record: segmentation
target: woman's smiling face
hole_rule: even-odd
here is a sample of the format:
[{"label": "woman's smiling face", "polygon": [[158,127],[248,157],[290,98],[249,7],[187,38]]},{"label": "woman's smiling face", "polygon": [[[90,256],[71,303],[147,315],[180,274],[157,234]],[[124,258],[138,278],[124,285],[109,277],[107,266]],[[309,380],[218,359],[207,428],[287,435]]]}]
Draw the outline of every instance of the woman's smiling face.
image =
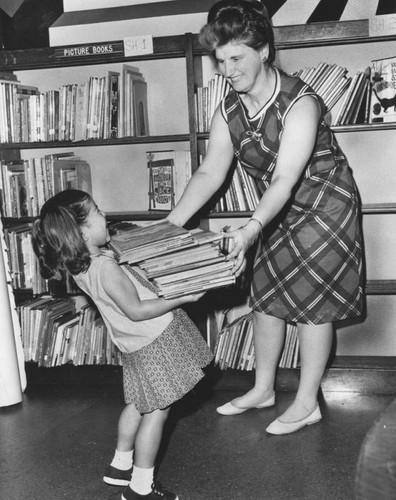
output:
[{"label": "woman's smiling face", "polygon": [[257,81],[259,75],[263,69],[263,61],[267,48],[259,50],[254,49],[241,42],[231,42],[225,45],[215,48],[215,54],[219,70],[237,92],[242,93],[248,92],[253,88]]}]

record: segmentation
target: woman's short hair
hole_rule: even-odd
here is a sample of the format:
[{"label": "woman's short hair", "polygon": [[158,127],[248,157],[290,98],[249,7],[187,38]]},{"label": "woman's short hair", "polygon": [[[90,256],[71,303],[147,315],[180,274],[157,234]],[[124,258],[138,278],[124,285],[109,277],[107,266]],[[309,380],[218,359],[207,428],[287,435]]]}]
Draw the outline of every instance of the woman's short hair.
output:
[{"label": "woman's short hair", "polygon": [[200,31],[199,40],[202,46],[214,55],[214,52],[217,47],[225,45],[231,42],[241,42],[254,49],[259,50],[268,44],[269,50],[268,62],[273,63],[275,59],[275,47],[273,29],[266,7],[261,3],[257,1],[241,0],[220,0],[209,10],[207,22]]}]

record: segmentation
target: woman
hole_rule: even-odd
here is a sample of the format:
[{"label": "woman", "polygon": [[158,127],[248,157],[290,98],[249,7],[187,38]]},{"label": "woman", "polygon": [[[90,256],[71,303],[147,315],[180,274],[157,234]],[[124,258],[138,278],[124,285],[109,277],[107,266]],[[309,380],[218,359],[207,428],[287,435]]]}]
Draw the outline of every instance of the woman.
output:
[{"label": "woman", "polygon": [[200,35],[201,44],[210,50],[217,61],[218,68],[234,88],[222,102],[213,117],[207,154],[202,164],[192,178],[182,198],[169,216],[170,221],[183,225],[222,185],[235,155],[248,173],[254,177],[262,192],[262,197],[251,219],[243,227],[226,234],[232,241],[231,258],[235,259],[235,268],[239,274],[244,269],[244,258],[248,249],[257,242],[257,248],[251,290],[250,305],[254,312],[254,337],[256,361],[255,385],[252,390],[217,409],[223,415],[239,414],[249,409],[269,407],[275,403],[274,387],[276,369],[284,341],[286,321],[297,323],[300,346],[301,371],[298,391],[292,405],[265,430],[272,434],[286,434],[319,421],[322,416],[318,404],[318,391],[332,345],[334,321],[361,315],[363,306],[362,287],[362,252],[358,213],[358,197],[354,181],[346,159],[330,130],[324,123],[325,107],[321,98],[300,79],[288,76],[274,66],[275,50],[272,28],[264,7],[258,1],[219,1],[212,7]]}]

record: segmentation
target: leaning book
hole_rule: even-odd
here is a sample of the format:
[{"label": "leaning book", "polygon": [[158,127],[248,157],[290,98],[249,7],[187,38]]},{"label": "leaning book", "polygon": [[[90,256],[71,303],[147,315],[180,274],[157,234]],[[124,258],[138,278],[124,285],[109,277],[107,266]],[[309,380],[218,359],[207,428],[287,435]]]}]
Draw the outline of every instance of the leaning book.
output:
[{"label": "leaning book", "polygon": [[371,98],[369,119],[370,123],[383,123],[396,121],[396,56],[386,58],[373,60],[371,64]]}]

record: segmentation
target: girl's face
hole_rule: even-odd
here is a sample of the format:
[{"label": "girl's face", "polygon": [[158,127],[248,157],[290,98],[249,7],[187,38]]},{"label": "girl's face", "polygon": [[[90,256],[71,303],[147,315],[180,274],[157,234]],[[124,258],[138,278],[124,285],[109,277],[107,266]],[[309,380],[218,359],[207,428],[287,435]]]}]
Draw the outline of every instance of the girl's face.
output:
[{"label": "girl's face", "polygon": [[109,232],[108,233],[106,218],[104,214],[97,206],[93,201],[90,205],[89,213],[83,226],[82,225],[82,230],[87,246],[91,253],[97,252],[99,248],[105,245],[110,239]]},{"label": "girl's face", "polygon": [[263,70],[263,58],[268,55],[268,47],[258,50],[252,48],[241,42],[231,42],[227,44],[216,48],[215,53],[219,70],[226,78],[235,90],[240,93],[246,93],[253,89],[259,77]]}]

